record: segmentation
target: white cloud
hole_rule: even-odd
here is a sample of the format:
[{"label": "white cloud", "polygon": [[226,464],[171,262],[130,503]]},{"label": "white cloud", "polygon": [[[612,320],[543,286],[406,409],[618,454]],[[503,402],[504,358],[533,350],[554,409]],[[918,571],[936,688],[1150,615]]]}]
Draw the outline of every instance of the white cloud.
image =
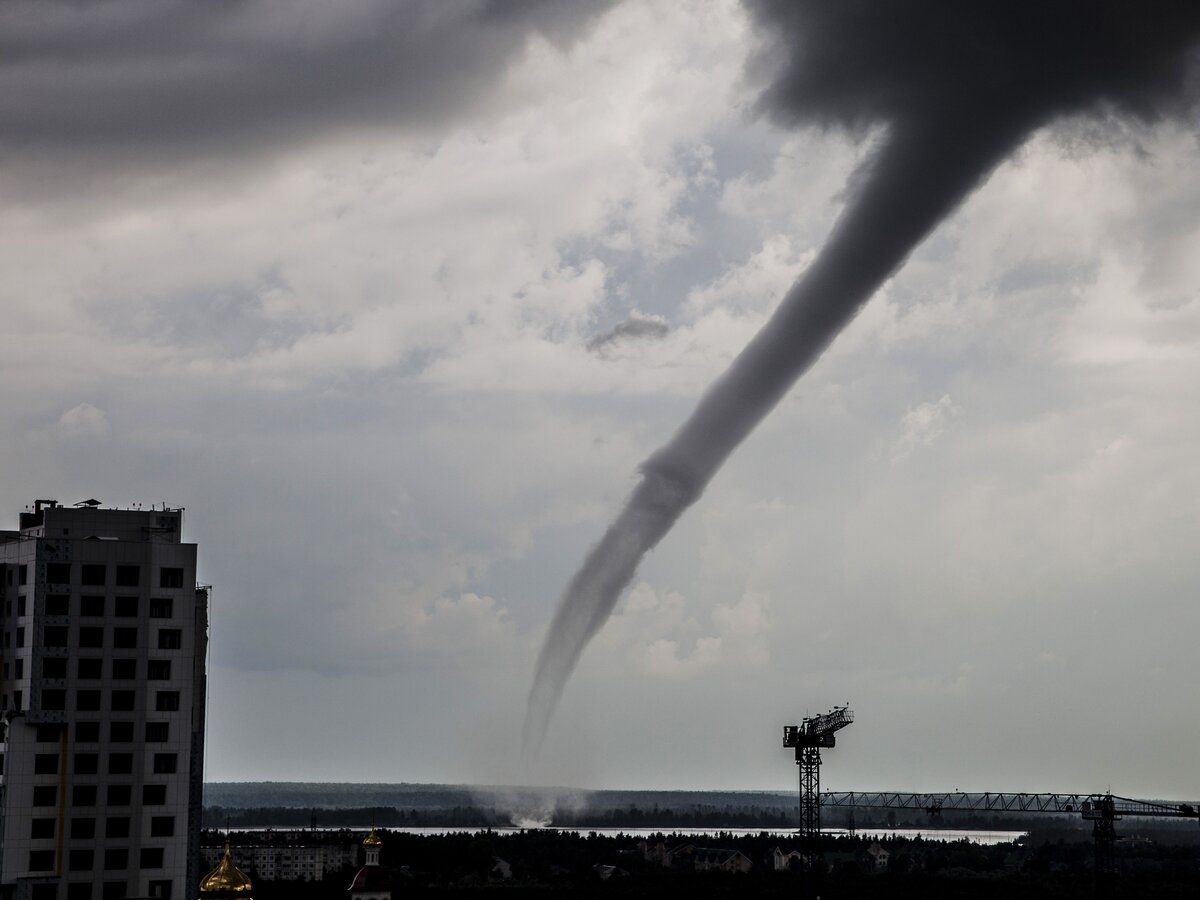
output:
[{"label": "white cloud", "polygon": [[529,650],[529,641],[519,637],[506,608],[497,604],[494,598],[464,592],[456,598],[440,597],[430,606],[405,605],[400,608],[398,620],[395,625],[382,631],[379,637],[392,647],[403,668],[424,668],[430,665],[450,667],[463,671],[486,668],[500,664],[511,665],[521,650]]},{"label": "white cloud", "polygon": [[704,637],[695,639],[693,648],[681,657],[679,653],[679,645],[676,640],[660,639],[651,642],[644,648],[642,664],[643,671],[650,676],[673,678],[683,678],[692,677],[720,661],[721,657],[721,639],[717,637]]},{"label": "white cloud", "polygon": [[948,395],[943,395],[939,400],[922,403],[907,411],[900,421],[900,435],[895,444],[892,455],[893,461],[907,456],[919,447],[927,447],[936,441],[945,431],[950,421],[961,412]]},{"label": "white cloud", "polygon": [[104,411],[87,402],[83,402],[63,412],[58,421],[58,428],[61,433],[70,437],[102,437],[107,433],[108,429],[107,417]]},{"label": "white cloud", "polygon": [[701,320],[707,315],[717,313],[727,316],[746,316],[752,318],[756,327],[762,324],[776,306],[785,292],[812,260],[816,254],[811,250],[798,254],[787,235],[778,234],[768,238],[759,250],[743,263],[729,268],[712,283],[701,286],[689,293],[687,300],[687,310],[694,319]]},{"label": "white cloud", "polygon": [[[597,653],[612,664],[621,659],[651,679],[690,680],[702,677],[718,677],[740,670],[760,668],[769,660],[770,598],[760,592],[748,591],[732,603],[716,603],[704,616],[677,591],[658,592],[647,581],[639,581],[631,588],[613,619],[596,641]],[[711,624],[703,624],[703,618],[711,619]]]}]

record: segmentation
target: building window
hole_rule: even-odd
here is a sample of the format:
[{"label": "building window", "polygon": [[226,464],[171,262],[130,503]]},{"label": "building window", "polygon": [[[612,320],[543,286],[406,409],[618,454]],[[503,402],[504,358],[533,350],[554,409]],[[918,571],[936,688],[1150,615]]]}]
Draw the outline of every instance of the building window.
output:
[{"label": "building window", "polygon": [[71,818],[70,834],[71,840],[92,840],[95,836],[95,831],[96,819],[89,817]]},{"label": "building window", "polygon": [[149,615],[152,618],[171,618],[173,614],[173,607],[172,598],[150,598]]},{"label": "building window", "polygon": [[135,627],[115,627],[113,630],[113,647],[120,649],[131,649],[137,647],[137,637],[138,629]]},{"label": "building window", "polygon": [[94,617],[100,617],[104,615],[105,599],[103,596],[91,595],[85,595],[80,597],[80,612],[81,616]]},{"label": "building window", "polygon": [[128,618],[137,617],[138,613],[138,597],[134,596],[119,596],[115,598],[115,615],[118,617],[124,617]]},{"label": "building window", "polygon": [[158,649],[180,649],[182,645],[182,629],[172,629],[160,628],[158,631]]},{"label": "building window", "polygon": [[27,600],[26,596],[22,595],[17,598],[17,615],[21,617],[26,615],[27,605]]},{"label": "building window", "polygon": [[132,680],[136,678],[136,659],[130,658],[113,659],[112,670],[114,680]]},{"label": "building window", "polygon": [[151,826],[150,831],[151,837],[173,837],[175,830],[175,818],[172,816],[155,816],[151,818]]},{"label": "building window", "polygon": [[[160,806],[166,804],[166,784],[148,784],[143,786],[143,806]],[[52,800],[50,805],[54,805]]]},{"label": "building window", "polygon": [[147,722],[145,725],[145,743],[163,743],[169,740],[169,722]]},{"label": "building window", "polygon": [[45,600],[45,614],[49,616],[64,616],[69,615],[69,595],[63,594],[47,594]]},{"label": "building window", "polygon": [[[44,627],[44,646],[49,647],[67,647],[69,638],[69,630],[67,626],[52,626],[48,625]],[[24,628],[18,628],[18,647],[24,646]]]},{"label": "building window", "polygon": [[24,677],[24,658],[20,658],[14,661],[14,677],[17,681]]},{"label": "building window", "polygon": [[[25,646],[25,629],[23,626],[16,629],[16,647],[21,648]],[[65,626],[61,629],[65,632]],[[64,642],[61,646],[67,646]],[[49,643],[47,646],[51,646]]]},{"label": "building window", "polygon": [[18,585],[27,585],[28,571],[27,565],[23,564],[18,566]]},{"label": "building window", "polygon": [[[48,583],[53,584],[70,584],[71,580],[71,563],[46,563],[46,578]],[[26,582],[21,581],[22,585]]]},{"label": "building window", "polygon": [[41,708],[46,711],[61,711],[65,710],[66,704],[66,691],[62,689],[43,689],[42,696]]},{"label": "building window", "polygon": [[68,862],[68,869],[72,871],[89,871],[93,868],[94,860],[94,855],[92,849],[73,849],[69,851]]},{"label": "building window", "polygon": [[172,881],[168,879],[162,880],[150,880],[148,884],[149,890],[149,896],[155,900],[171,900]]},{"label": "building window", "polygon": [[160,588],[183,588],[183,568],[171,568],[165,567],[160,570]]},{"label": "building window", "polygon": [[140,864],[142,869],[159,869],[163,867],[164,852],[163,848],[142,848],[140,855]]},{"label": "building window", "polygon": [[29,863],[28,867],[30,871],[35,872],[51,871],[54,869],[55,857],[55,852],[52,848],[48,850],[31,850],[29,853]]},{"label": "building window", "polygon": [[85,586],[104,586],[106,583],[106,566],[103,564],[83,564],[81,568],[81,584]]},{"label": "building window", "polygon": [[103,641],[104,629],[99,626],[79,626],[79,646],[82,648],[103,648]]},{"label": "building window", "polygon": [[179,691],[156,691],[156,711],[175,711],[179,710],[180,698]]},{"label": "building window", "polygon": [[108,757],[108,774],[113,775],[123,775],[132,774],[133,766],[133,753],[110,753]]},{"label": "building window", "polygon": [[19,711],[23,709],[23,692],[19,690],[13,692],[13,709]]},{"label": "building window", "polygon": [[44,678],[65,678],[67,675],[67,661],[66,657],[44,657],[42,663],[42,674]]},{"label": "building window", "polygon": [[34,818],[29,821],[31,821],[31,828],[30,837],[32,840],[45,839],[53,839],[55,831],[55,818]]},{"label": "building window", "polygon": [[147,664],[147,678],[150,680],[169,680],[171,677],[171,664],[170,660],[149,660]]},{"label": "building window", "polygon": [[59,757],[57,753],[41,753],[34,756],[34,775],[54,775],[58,774]]},{"label": "building window", "polygon": [[75,739],[77,743],[84,742],[98,742],[100,739],[100,723],[97,721],[78,721],[75,726]]},{"label": "building window", "polygon": [[114,870],[122,870],[128,868],[128,850],[125,848],[110,848],[104,850],[104,869],[109,871]]},{"label": "building window", "polygon": [[76,691],[76,709],[79,711],[99,711],[101,703],[101,691],[93,689]]},{"label": "building window", "polygon": [[134,709],[135,699],[135,691],[131,690],[113,690],[111,693],[111,711],[130,711]]},{"label": "building window", "polygon": [[43,882],[41,883],[34,883],[31,885],[30,900],[57,900],[57,883],[51,883]]},{"label": "building window", "polygon": [[124,900],[127,895],[127,884],[123,881],[113,881],[109,882],[104,882],[102,888],[102,900]]},{"label": "building window", "polygon": [[90,882],[70,882],[67,887],[66,900],[92,900],[92,886]]},{"label": "building window", "polygon": [[133,741],[134,729],[134,723],[131,721],[114,721],[110,723],[110,741],[116,743],[130,743]]},{"label": "building window", "polygon": [[52,743],[56,742],[60,739],[61,731],[61,726],[52,724],[42,724],[35,727],[35,742],[40,743]]},{"label": "building window", "polygon": [[77,665],[77,678],[86,680],[99,679],[102,677],[102,658],[79,658]]},{"label": "building window", "polygon": [[177,754],[173,753],[155,753],[153,759],[153,772],[156,774],[174,774],[177,770]]},{"label": "building window", "polygon": [[97,786],[93,785],[75,785],[72,789],[72,795],[71,802],[73,807],[93,807],[97,805]]},{"label": "building window", "polygon": [[128,837],[130,829],[130,819],[127,815],[120,817],[108,817],[106,820],[105,837],[110,839],[115,838],[123,839]]},{"label": "building window", "polygon": [[116,585],[122,587],[138,587],[140,580],[140,567],[136,565],[116,565],[115,581]]},{"label": "building window", "polygon": [[132,801],[132,789],[130,785],[109,785],[107,789],[107,794],[106,803],[110,807],[130,806]]},{"label": "building window", "polygon": [[77,775],[92,775],[98,773],[99,763],[99,755],[96,753],[76,753],[74,757],[74,773]]}]

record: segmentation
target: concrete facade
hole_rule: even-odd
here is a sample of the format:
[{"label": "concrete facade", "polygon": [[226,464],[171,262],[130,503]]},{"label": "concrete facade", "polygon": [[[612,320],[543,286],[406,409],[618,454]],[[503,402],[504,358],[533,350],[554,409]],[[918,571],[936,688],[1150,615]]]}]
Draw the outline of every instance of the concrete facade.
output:
[{"label": "concrete facade", "polygon": [[3,715],[0,809],[0,900],[119,900],[126,897],[190,898],[199,880],[199,836],[202,799],[208,591],[196,585],[196,545],[182,542],[182,509],[121,510],[101,508],[93,501],[70,508],[39,500],[33,509],[21,514],[19,530],[0,532],[0,711]]}]

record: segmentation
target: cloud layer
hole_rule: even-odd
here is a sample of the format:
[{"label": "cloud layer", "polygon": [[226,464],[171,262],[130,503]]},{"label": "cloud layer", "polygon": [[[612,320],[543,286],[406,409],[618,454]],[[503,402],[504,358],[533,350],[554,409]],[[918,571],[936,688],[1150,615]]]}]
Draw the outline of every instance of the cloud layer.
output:
[{"label": "cloud layer", "polygon": [[[527,20],[488,24],[484,5],[447,6],[426,29],[449,59],[482,33],[493,50],[457,82],[426,85],[445,108],[384,114],[385,85],[368,88],[367,114],[303,112],[304,92],[270,102],[245,80],[265,119],[190,140],[182,123],[161,135],[79,127],[41,103],[4,129],[0,226],[6,374],[1,495],[11,520],[34,497],[180,503],[214,596],[208,777],[500,782],[514,777],[524,694],[554,598],[631,486],[630,474],[751,336],[814,253],[841,207],[844,178],[872,149],[837,132],[780,129],[749,114],[758,93],[744,70],[759,41],[738,3],[625,4],[565,17],[563,32]],[[776,744],[780,724],[849,699],[860,714],[825,776],[832,787],[1070,789],[1189,796],[1195,741],[1193,635],[1199,418],[1185,388],[1197,379],[1197,139],[1190,127],[1162,122],[1132,138],[1098,144],[1081,130],[1040,132],[891,280],[652,557],[581,668],[544,755],[543,780],[585,786],[790,787],[795,769]],[[7,85],[80,84],[80,71],[62,63],[70,20],[14,16],[25,47],[0,72]],[[113,24],[79,31],[81,60],[114,41],[108,62],[132,85],[176,84],[170,65],[131,51],[157,33]],[[587,341],[639,316],[661,318],[668,333],[590,353]],[[104,5],[81,16],[142,15],[140,5]],[[1135,710],[1137,728],[1114,736],[1108,722]],[[379,741],[345,744],[369,716]],[[294,60],[310,53],[296,36],[275,34]],[[85,85],[68,110],[101,92]]]}]

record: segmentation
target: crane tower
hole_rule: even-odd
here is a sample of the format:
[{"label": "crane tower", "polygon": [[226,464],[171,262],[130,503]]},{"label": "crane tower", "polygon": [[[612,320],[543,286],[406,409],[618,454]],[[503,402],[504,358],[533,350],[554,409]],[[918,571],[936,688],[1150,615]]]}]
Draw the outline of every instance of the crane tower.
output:
[{"label": "crane tower", "polygon": [[784,748],[794,748],[796,762],[799,767],[799,802],[802,839],[811,854],[819,854],[820,820],[820,780],[819,773],[821,762],[820,749],[835,747],[835,733],[853,722],[853,713],[847,705],[832,708],[829,712],[802,720],[801,725],[784,726],[783,743]]}]

